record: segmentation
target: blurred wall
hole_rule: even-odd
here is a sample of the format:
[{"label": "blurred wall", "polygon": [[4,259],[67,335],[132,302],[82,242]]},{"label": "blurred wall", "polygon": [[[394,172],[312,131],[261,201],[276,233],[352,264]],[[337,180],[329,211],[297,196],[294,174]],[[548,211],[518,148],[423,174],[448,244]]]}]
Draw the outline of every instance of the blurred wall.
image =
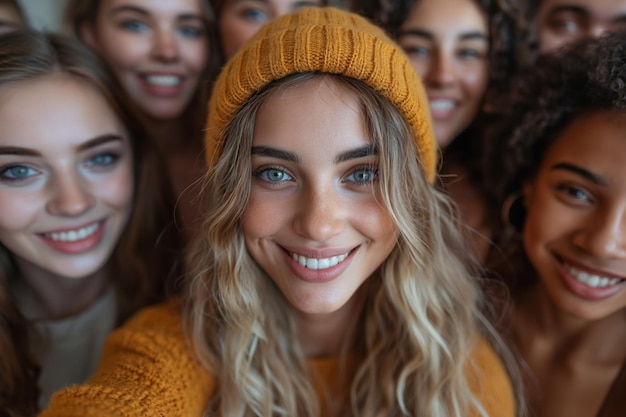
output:
[{"label": "blurred wall", "polygon": [[27,16],[29,23],[33,28],[46,31],[61,31],[62,21],[62,16],[67,0],[18,0],[22,6]]}]

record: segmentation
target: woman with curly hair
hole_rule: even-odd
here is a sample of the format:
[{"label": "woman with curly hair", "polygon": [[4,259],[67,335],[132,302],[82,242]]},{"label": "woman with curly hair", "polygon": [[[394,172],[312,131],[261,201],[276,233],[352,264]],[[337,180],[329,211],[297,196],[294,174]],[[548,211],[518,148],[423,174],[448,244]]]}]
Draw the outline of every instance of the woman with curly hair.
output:
[{"label": "woman with curly hair", "polygon": [[382,31],[359,16],[333,8],[306,8],[266,24],[225,67],[216,84],[210,104],[206,140],[209,169],[207,187],[209,205],[205,225],[190,256],[187,298],[145,311],[110,338],[99,370],[86,385],[58,393],[44,416],[126,415],[247,416],[428,416],[433,417],[514,416],[514,393],[503,364],[494,350],[500,345],[481,314],[481,295],[449,200],[433,185],[436,175],[436,144],[427,110],[427,99],[418,78],[402,51]]},{"label": "woman with curly hair", "polygon": [[494,206],[502,207],[505,224],[496,243],[502,248],[494,253],[492,268],[508,283],[513,301],[505,327],[509,341],[519,353],[521,361],[528,370],[526,385],[531,409],[540,417],[585,417],[626,415],[626,269],[626,100],[626,33],[619,33],[576,44],[541,58],[532,72],[520,78],[508,101],[501,106],[508,111],[489,133],[486,185],[492,192]]},{"label": "woman with curly hair", "polygon": [[411,63],[423,81],[428,96],[436,137],[443,151],[441,174],[443,186],[461,207],[467,228],[469,240],[476,249],[476,253],[482,258],[488,249],[493,223],[485,214],[484,199],[480,192],[480,146],[483,127],[492,98],[504,90],[518,64],[517,41],[521,34],[521,13],[509,2],[489,0],[376,0],[355,3],[353,8],[380,25],[396,40],[408,55]]},{"label": "woman with curly hair", "polygon": [[0,416],[33,416],[39,406],[45,407],[51,394],[58,389],[85,381],[96,367],[105,337],[139,308],[166,299],[176,270],[180,240],[174,225],[174,202],[161,158],[143,130],[131,117],[132,112],[123,105],[119,90],[100,60],[81,44],[58,36],[26,31],[17,31],[3,35],[0,46],[0,219]]}]

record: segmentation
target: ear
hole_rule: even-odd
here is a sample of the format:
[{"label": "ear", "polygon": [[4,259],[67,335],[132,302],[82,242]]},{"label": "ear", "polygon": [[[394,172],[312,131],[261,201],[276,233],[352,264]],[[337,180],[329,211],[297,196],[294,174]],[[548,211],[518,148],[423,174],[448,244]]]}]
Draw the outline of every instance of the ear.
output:
[{"label": "ear", "polygon": [[535,187],[534,183],[534,179],[532,179],[525,182],[522,187],[522,191],[524,208],[527,209],[530,205],[534,196]]},{"label": "ear", "polygon": [[91,22],[84,21],[80,23],[79,30],[79,34],[82,41],[90,47],[96,51],[99,51],[99,43],[96,34],[94,26]]}]

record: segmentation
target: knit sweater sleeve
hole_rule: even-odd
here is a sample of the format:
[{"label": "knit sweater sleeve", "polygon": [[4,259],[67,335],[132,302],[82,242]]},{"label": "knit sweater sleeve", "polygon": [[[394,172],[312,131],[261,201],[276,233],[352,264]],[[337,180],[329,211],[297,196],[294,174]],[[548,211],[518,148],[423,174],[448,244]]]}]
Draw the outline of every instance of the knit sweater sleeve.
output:
[{"label": "knit sweater sleeve", "polygon": [[[486,340],[481,339],[476,346],[466,369],[466,373],[469,384],[474,394],[489,417],[512,417],[516,416],[516,409],[515,398],[511,381],[505,368],[498,356]],[[471,413],[471,417],[478,417],[483,416],[475,407]]]},{"label": "knit sweater sleeve", "polygon": [[164,304],[141,311],[121,328],[112,333],[106,341],[99,366],[93,375],[85,384],[64,389],[53,396],[49,408],[41,413],[40,417],[156,416],[202,416],[213,389],[213,379],[195,360],[189,349],[182,325],[180,300],[176,299]]}]

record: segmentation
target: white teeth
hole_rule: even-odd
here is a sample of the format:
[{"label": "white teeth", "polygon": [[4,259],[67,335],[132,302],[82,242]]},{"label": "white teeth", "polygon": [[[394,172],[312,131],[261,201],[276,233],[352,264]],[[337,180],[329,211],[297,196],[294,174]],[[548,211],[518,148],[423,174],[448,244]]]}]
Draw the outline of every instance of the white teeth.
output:
[{"label": "white teeth", "polygon": [[345,260],[349,253],[349,252],[338,256],[334,256],[330,258],[308,258],[304,256],[293,253],[291,255],[292,258],[302,266],[304,266],[309,269],[316,270],[320,270],[327,269],[336,265]]},{"label": "white teeth", "polygon": [[45,236],[50,239],[56,241],[69,242],[73,242],[77,241],[82,240],[94,234],[99,227],[99,223],[94,223],[90,225],[76,230],[73,230],[64,232],[46,233]]},{"label": "white teeth", "polygon": [[145,77],[148,83],[164,87],[169,87],[178,85],[181,81],[181,77],[173,75],[149,75]]},{"label": "white teeth", "polygon": [[570,266],[567,267],[567,272],[572,276],[578,281],[590,287],[595,288],[602,288],[615,285],[623,281],[619,278],[612,278],[600,276],[582,271]]},{"label": "white teeth", "polygon": [[431,110],[436,111],[447,111],[452,110],[455,106],[455,105],[454,101],[450,100],[433,100],[431,101],[430,102],[430,106]]}]

